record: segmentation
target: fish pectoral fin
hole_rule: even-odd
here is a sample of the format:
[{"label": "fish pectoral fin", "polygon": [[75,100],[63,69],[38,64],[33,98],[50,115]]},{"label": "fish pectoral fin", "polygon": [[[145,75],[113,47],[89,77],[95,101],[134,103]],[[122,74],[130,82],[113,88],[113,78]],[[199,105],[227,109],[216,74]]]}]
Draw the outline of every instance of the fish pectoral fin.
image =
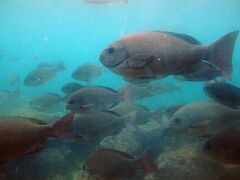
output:
[{"label": "fish pectoral fin", "polygon": [[81,108],[88,108],[93,106],[95,104],[88,104],[81,106]]},{"label": "fish pectoral fin", "polygon": [[156,58],[153,57],[155,56],[143,54],[137,54],[127,59],[126,62],[127,63],[129,68],[137,69],[140,68],[144,67],[144,66]]}]

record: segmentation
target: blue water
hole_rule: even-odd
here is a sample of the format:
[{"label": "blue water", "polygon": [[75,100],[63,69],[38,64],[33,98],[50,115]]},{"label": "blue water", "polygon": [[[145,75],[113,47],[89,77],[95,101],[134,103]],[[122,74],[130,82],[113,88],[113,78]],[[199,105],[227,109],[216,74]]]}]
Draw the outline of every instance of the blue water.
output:
[{"label": "blue water", "polygon": [[[39,1],[27,0],[5,0],[0,2],[0,52],[5,55],[1,60],[1,78],[0,89],[13,89],[16,87],[9,87],[4,83],[7,75],[13,72],[20,75],[22,79],[41,61],[54,62],[59,60],[64,61],[67,70],[58,74],[55,78],[51,80],[42,86],[34,88],[30,88],[20,85],[21,93],[27,95],[35,95],[43,91],[51,91],[60,93],[60,89],[63,82],[73,81],[70,76],[71,72],[80,64],[86,62],[100,63],[97,56],[104,47],[117,38],[123,35],[131,32],[149,30],[164,30],[189,34],[204,43],[210,43],[228,32],[235,30],[240,29],[240,23],[239,19],[240,15],[240,0],[215,0],[211,1],[207,0],[129,0],[128,4],[122,3],[118,3],[99,5],[88,4],[77,0],[43,0]],[[184,95],[180,97],[178,92],[159,97],[159,102],[148,99],[146,103],[152,107],[162,103],[168,104],[174,101],[190,101],[204,98],[201,88],[201,83],[189,82],[182,82]],[[106,85],[117,88],[124,82],[121,77],[108,71],[101,76],[93,80],[92,84]],[[232,80],[236,83],[240,85],[239,78],[239,39],[236,44],[233,59],[234,71]]]},{"label": "blue water", "polygon": [[[118,3],[98,5],[89,4],[85,3],[80,0],[0,0],[0,55],[4,55],[0,59],[0,90],[13,90],[20,88],[21,96],[32,97],[45,92],[54,92],[62,95],[61,88],[65,82],[79,82],[71,78],[72,71],[78,66],[83,63],[89,62],[101,64],[98,58],[99,53],[111,42],[124,35],[132,32],[150,30],[160,30],[177,32],[190,35],[201,41],[204,45],[212,42],[229,32],[240,29],[240,0],[129,0],[129,3]],[[180,102],[190,102],[208,98],[202,92],[202,87],[203,83],[197,82],[183,82],[175,81],[171,76],[163,80],[182,86],[182,92],[177,92],[156,96],[139,101],[139,103],[143,104],[150,108],[156,107],[159,105],[168,105]],[[63,61],[68,70],[58,73],[56,77],[50,80],[43,85],[38,87],[25,87],[22,82],[20,85],[11,86],[7,84],[6,80],[9,74],[14,73],[20,76],[22,81],[29,72],[33,70],[39,62],[56,62]],[[114,88],[118,88],[125,82],[121,76],[113,73],[109,70],[105,69],[104,73],[90,82],[91,85],[102,85]],[[231,82],[240,87],[240,38],[238,37],[233,55],[233,73]]]}]

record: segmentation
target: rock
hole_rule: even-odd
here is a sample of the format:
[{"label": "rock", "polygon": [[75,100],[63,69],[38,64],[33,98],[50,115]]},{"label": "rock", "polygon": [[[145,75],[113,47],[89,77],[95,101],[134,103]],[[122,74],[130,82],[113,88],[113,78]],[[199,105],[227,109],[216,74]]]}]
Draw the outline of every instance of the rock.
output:
[{"label": "rock", "polygon": [[158,159],[159,173],[153,176],[147,176],[146,175],[145,180],[155,179],[178,180],[203,180],[201,179],[210,180],[218,180],[224,172],[224,168],[222,166],[215,162],[210,161],[203,156],[198,149],[199,148],[198,144],[191,144],[182,147],[176,150],[172,150],[164,153],[160,155]]}]

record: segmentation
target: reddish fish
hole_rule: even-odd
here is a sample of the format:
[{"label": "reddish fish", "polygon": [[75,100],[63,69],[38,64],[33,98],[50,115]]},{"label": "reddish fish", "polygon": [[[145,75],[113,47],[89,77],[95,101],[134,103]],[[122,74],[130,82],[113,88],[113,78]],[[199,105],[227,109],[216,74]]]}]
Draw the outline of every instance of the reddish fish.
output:
[{"label": "reddish fish", "polygon": [[199,41],[188,35],[170,32],[144,31],[146,32],[139,32],[126,35],[112,43],[101,52],[100,56],[100,60],[104,65],[112,70],[112,71],[121,75],[127,80],[132,82],[137,81],[140,79],[155,79],[167,76],[168,75],[184,75],[188,72],[194,73],[194,68],[197,72],[196,65],[203,62],[221,72],[221,76],[225,78],[230,78],[232,70],[232,65],[231,61],[233,48],[239,31],[230,32],[210,45],[202,45]]},{"label": "reddish fish", "polygon": [[150,157],[148,151],[144,153],[138,158],[137,159],[124,152],[111,149],[101,149],[92,153],[88,158],[85,163],[85,169],[90,175],[91,176],[96,176],[100,178],[100,179],[109,180],[121,179],[129,177],[133,177],[137,175],[138,170],[143,170],[146,172],[156,172],[159,170],[158,169]]},{"label": "reddish fish", "polygon": [[212,137],[205,142],[203,146],[203,152],[207,154],[210,157],[222,163],[233,164],[240,164],[240,130],[229,130],[222,133],[220,133]]},{"label": "reddish fish", "polygon": [[8,162],[18,157],[31,153],[41,150],[44,146],[48,138],[52,137],[68,139],[72,138],[70,131],[71,123],[74,117],[74,114],[67,114],[56,122],[46,125],[41,125],[28,121],[26,117],[25,121],[24,118],[1,118],[0,121],[0,163]]}]

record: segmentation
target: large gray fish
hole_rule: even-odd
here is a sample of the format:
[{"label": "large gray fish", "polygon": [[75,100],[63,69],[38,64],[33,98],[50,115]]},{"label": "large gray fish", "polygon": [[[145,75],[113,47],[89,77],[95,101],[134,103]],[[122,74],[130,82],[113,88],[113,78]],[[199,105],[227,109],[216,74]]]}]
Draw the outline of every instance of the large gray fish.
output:
[{"label": "large gray fish", "polygon": [[231,129],[224,132],[218,134],[212,137],[205,142],[203,146],[203,152],[209,156],[210,157],[222,163],[233,164],[239,165],[240,163],[240,130],[231,130]]},{"label": "large gray fish", "polygon": [[0,90],[0,104],[9,103],[9,101],[10,101],[15,98],[18,97],[20,97],[19,89],[16,89],[18,90],[12,92],[5,90]]},{"label": "large gray fish", "polygon": [[128,3],[128,0],[83,0],[83,2],[94,4],[102,4],[113,3],[120,2],[124,3]]},{"label": "large gray fish", "polygon": [[225,78],[230,78],[232,70],[232,61],[231,63],[233,49],[238,33],[238,31],[231,32],[225,35],[220,39],[209,45],[202,45],[199,41],[188,35],[170,32],[145,31],[147,32],[139,32],[126,35],[115,41],[105,48],[100,55],[100,60],[104,65],[112,70],[112,71],[121,75],[127,80],[131,80],[132,81],[140,79],[154,79],[164,77],[168,75],[181,75],[190,70],[197,64],[201,62],[204,62],[210,66],[215,68],[221,71],[221,76]]},{"label": "large gray fish", "polygon": [[188,104],[184,106],[174,113],[172,117],[169,120],[170,126],[178,132],[186,135],[195,136],[210,136],[224,131],[228,129],[234,129],[239,127],[240,117],[240,110],[230,108],[221,104],[214,102],[197,102]]},{"label": "large gray fish", "polygon": [[63,65],[62,63],[58,63],[60,64],[52,65],[52,66],[48,64],[42,64],[38,65],[38,67],[34,70],[29,73],[24,80],[24,85],[27,86],[33,87],[42,85],[43,84],[49,80],[55,77],[57,73],[66,69]]},{"label": "large gray fish", "polygon": [[60,103],[63,102],[64,98],[54,93],[52,93],[46,92],[48,93],[44,93],[38,96],[33,98],[30,102],[30,107],[31,107],[37,110],[42,111],[46,111],[50,109],[55,107],[56,106]]},{"label": "large gray fish", "polygon": [[92,79],[100,75],[102,72],[104,68],[103,67],[96,64],[86,63],[85,64],[81,64],[72,74],[72,77],[75,79],[89,82]]},{"label": "large gray fish", "polygon": [[131,84],[127,84],[123,86],[119,89],[119,92],[123,93],[125,97],[127,97],[130,99],[142,99],[142,98],[154,96],[160,94],[169,93],[175,91],[181,91],[181,87],[180,86],[176,86],[170,83],[164,82],[154,82],[156,83],[151,83],[144,86],[139,86]]},{"label": "large gray fish", "polygon": [[100,86],[86,86],[76,91],[72,94],[70,95],[66,101],[66,108],[72,111],[77,112],[86,113],[96,111],[100,111],[108,109],[116,105],[122,100],[123,100],[123,95],[117,91],[112,89],[108,87]]},{"label": "large gray fish", "polygon": [[136,117],[136,112],[132,112],[128,114],[125,116],[121,116],[113,112],[110,112],[104,111],[102,112],[97,112],[85,114],[80,114],[75,116],[73,123],[73,130],[74,134],[78,140],[78,141],[83,142],[87,142],[91,141],[100,140],[107,136],[113,135],[119,133],[122,129],[124,127],[128,125],[133,129],[134,129],[134,125]]}]

